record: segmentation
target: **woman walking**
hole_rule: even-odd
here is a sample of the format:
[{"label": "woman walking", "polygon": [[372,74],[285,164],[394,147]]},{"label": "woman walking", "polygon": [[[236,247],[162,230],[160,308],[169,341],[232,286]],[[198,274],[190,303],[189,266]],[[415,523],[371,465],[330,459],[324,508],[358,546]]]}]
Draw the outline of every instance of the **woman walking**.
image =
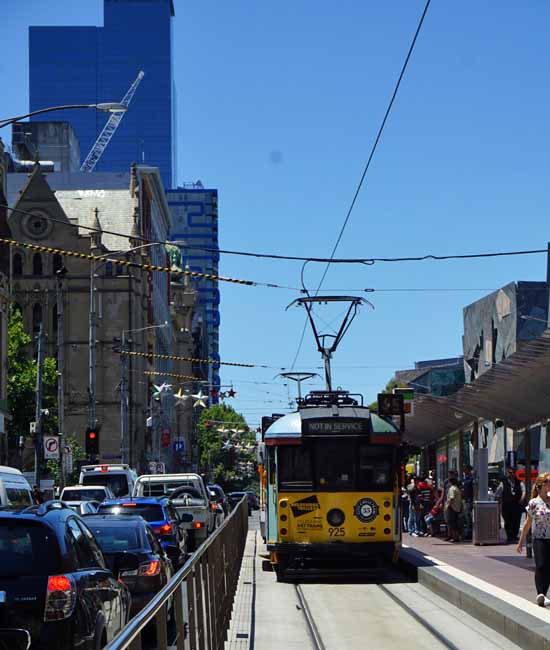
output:
[{"label": "woman walking", "polygon": [[546,596],[550,583],[550,473],[545,473],[538,476],[532,490],[531,499],[526,507],[527,517],[517,547],[517,552],[521,554],[528,531],[532,528],[533,550],[535,561],[535,583],[537,592],[536,601],[539,606],[544,607],[550,605],[550,601]]}]

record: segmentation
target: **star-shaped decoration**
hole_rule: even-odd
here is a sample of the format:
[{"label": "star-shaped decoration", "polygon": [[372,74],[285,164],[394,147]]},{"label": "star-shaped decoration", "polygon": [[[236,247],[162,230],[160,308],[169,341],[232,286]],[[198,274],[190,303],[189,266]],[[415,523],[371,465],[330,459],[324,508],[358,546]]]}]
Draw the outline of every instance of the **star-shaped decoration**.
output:
[{"label": "star-shaped decoration", "polygon": [[193,399],[195,400],[193,404],[194,408],[199,406],[205,408],[206,408],[207,404],[206,405],[207,395],[203,394],[201,389],[200,391],[199,389],[199,393],[195,394],[192,395]]},{"label": "star-shaped decoration", "polygon": [[222,445],[222,449],[227,450],[231,448],[232,447],[232,443],[228,440],[226,440]]},{"label": "star-shaped decoration", "polygon": [[183,394],[181,387],[175,395],[174,393],[175,403],[176,406],[180,405],[184,405],[187,400],[191,398],[189,397],[191,396]]},{"label": "star-shaped decoration", "polygon": [[223,434],[227,432],[228,430],[223,424],[222,426],[217,428],[217,431]]},{"label": "star-shaped decoration", "polygon": [[236,395],[236,393],[232,387],[227,393],[226,396],[232,398],[234,398]]},{"label": "star-shaped decoration", "polygon": [[219,390],[216,388],[212,388],[210,392],[210,395],[214,398],[218,397],[219,395]]}]

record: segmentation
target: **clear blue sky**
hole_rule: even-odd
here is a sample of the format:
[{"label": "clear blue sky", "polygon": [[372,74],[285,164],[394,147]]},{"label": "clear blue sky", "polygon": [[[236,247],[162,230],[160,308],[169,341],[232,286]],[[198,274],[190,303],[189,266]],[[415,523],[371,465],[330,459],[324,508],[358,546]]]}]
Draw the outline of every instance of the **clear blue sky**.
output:
[{"label": "clear blue sky", "polygon": [[[302,0],[270,2],[248,0],[187,2],[176,0],[175,45],[179,132],[180,180],[199,180],[220,190],[220,245],[225,248],[318,256],[329,255],[349,205],[422,10],[425,0],[354,1]],[[546,0],[464,0],[458,3],[433,1],[379,149],[338,251],[340,257],[462,253],[544,247],[549,237],[549,92],[548,88],[550,5]],[[362,310],[334,359],[334,383],[374,398],[396,369],[409,367],[416,360],[461,354],[462,307],[482,296],[486,291],[368,293],[377,310]],[[305,317],[298,309],[283,311],[297,292],[222,285],[221,355],[224,360],[266,364],[275,368],[223,371],[222,383],[232,380],[239,397],[232,403],[254,423],[263,415],[287,407],[286,389],[280,382],[270,385],[247,382],[271,382],[278,369],[292,364]],[[512,280],[544,280],[545,258],[541,255],[497,260],[434,262],[330,268],[324,287],[348,290],[365,288],[494,289]],[[28,107],[28,25],[102,24],[102,0],[22,0],[1,3],[3,55],[0,59],[0,117],[21,113]],[[222,274],[299,287],[300,264],[222,256]],[[309,330],[296,368],[307,369],[321,365]],[[308,286],[315,287],[324,267],[310,265],[305,273]]]}]

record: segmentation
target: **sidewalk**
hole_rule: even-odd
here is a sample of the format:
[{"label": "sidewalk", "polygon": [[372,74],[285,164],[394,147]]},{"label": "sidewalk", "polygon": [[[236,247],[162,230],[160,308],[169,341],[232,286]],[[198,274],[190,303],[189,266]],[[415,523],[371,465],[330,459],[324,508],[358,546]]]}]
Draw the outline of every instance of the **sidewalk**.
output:
[{"label": "sidewalk", "polygon": [[425,560],[427,564],[432,564],[434,558],[440,563],[448,565],[504,590],[508,591],[527,600],[532,603],[536,595],[534,581],[534,560],[525,557],[525,550],[521,556],[516,551],[516,544],[505,544],[486,546],[475,546],[471,542],[449,543],[438,537],[413,537],[407,533],[403,533],[403,558],[407,559],[408,553],[411,549],[422,556],[416,560]]}]

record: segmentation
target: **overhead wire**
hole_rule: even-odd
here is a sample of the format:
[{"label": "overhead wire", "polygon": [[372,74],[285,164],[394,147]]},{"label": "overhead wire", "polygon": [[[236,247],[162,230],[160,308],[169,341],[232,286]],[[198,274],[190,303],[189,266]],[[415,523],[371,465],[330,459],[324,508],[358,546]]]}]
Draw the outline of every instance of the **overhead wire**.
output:
[{"label": "overhead wire", "polygon": [[[427,0],[419,22],[391,97],[364,168],[345,218],[318,286],[315,295],[318,295],[335,255],[353,210],[369,169],[382,135],[385,126],[392,108],[417,40],[430,4],[432,0]],[[291,367],[294,368],[302,346],[308,321],[306,317],[296,353]],[[303,267],[302,269],[302,278],[303,276]]]}]

